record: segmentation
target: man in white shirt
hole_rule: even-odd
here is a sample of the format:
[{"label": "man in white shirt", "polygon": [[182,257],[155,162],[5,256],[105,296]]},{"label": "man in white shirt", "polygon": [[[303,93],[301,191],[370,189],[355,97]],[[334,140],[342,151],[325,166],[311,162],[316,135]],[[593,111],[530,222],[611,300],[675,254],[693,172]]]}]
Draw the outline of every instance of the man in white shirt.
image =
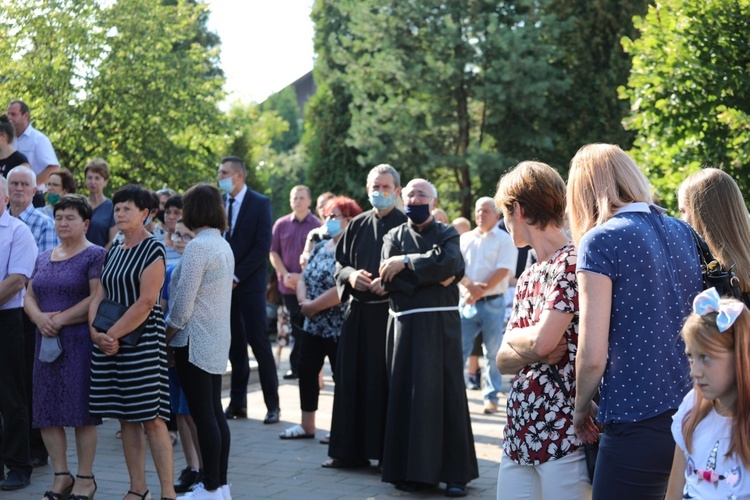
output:
[{"label": "man in white shirt", "polygon": [[504,295],[508,288],[509,279],[515,270],[518,251],[510,235],[496,227],[500,216],[491,197],[482,197],[475,203],[475,214],[476,228],[461,235],[460,243],[461,251],[465,261],[465,275],[459,283],[462,300],[462,316],[461,321],[464,363],[472,350],[475,337],[482,331],[486,354],[483,395],[485,404],[484,412],[490,414],[498,411],[498,395],[502,379],[495,360],[502,341],[505,306]]},{"label": "man in white shirt", "polygon": [[44,134],[33,127],[30,123],[30,111],[27,104],[19,100],[14,100],[9,105],[7,109],[8,118],[14,126],[16,134],[15,148],[26,156],[30,165],[36,176],[38,184],[38,190],[34,200],[34,207],[44,206],[44,199],[43,194],[46,190],[46,183],[50,174],[60,169],[59,161],[52,146],[50,139]]},{"label": "man in white shirt", "polygon": [[8,201],[7,179],[0,177],[0,278],[0,324],[2,324],[0,339],[0,411],[2,423],[2,443],[0,455],[1,461],[9,470],[8,476],[0,488],[5,491],[21,489],[28,485],[32,469],[29,460],[29,417],[24,389],[25,360],[24,355],[24,333],[22,319],[24,288],[33,271],[37,255],[37,247],[29,227],[21,221],[11,216],[5,208]]}]

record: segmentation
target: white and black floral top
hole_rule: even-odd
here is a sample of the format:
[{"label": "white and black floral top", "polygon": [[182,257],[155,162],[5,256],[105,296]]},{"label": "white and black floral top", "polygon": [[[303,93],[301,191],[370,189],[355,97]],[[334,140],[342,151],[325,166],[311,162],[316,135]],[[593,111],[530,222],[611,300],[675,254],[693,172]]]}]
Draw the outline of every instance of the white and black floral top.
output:
[{"label": "white and black floral top", "polygon": [[189,346],[189,362],[207,372],[213,374],[223,374],[226,370],[231,339],[230,321],[232,288],[235,261],[231,248],[218,229],[204,229],[191,241],[187,244],[182,257],[172,273],[169,294],[169,313],[167,324],[179,330],[171,340],[170,346],[177,347]]},{"label": "white and black floral top", "polygon": [[[335,270],[335,250],[328,247],[329,240],[322,240],[313,249],[302,277],[306,288],[308,299],[315,299],[335,286],[334,274]],[[312,335],[325,338],[339,337],[344,318],[345,304],[339,304],[322,311],[310,318],[306,318],[304,324],[304,330]]]},{"label": "white and black floral top", "polygon": [[[547,309],[575,315],[564,334],[568,349],[559,363],[553,367],[543,362],[535,362],[522,368],[513,380],[507,403],[507,424],[504,429],[504,452],[508,458],[521,465],[537,465],[563,457],[580,447],[580,442],[575,436],[572,420],[575,392],[575,378],[574,373],[579,324],[579,315],[576,273],[576,251],[571,242],[552,255],[549,260],[535,263],[522,274],[516,287],[512,313],[508,328],[525,328],[538,323],[541,313]],[[570,396],[566,399],[557,382],[549,375],[552,369],[557,370]]]}]

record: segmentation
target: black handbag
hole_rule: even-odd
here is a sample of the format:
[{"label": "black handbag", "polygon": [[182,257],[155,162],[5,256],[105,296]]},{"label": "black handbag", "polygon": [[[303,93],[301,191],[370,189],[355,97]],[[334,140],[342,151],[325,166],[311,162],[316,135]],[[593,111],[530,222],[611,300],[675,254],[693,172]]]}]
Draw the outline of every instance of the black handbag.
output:
[{"label": "black handbag", "polygon": [[734,264],[725,270],[721,265],[714,257],[704,239],[688,224],[697,248],[699,254],[703,284],[703,289],[715,288],[719,296],[732,297],[741,300],[750,308],[750,295],[741,292],[739,280],[733,271]]},{"label": "black handbag", "polygon": [[[593,483],[595,468],[597,458],[599,449],[599,443],[598,441],[594,443],[583,443],[583,446],[587,469],[588,475],[592,485]],[[570,395],[565,386],[563,381],[560,376],[555,365],[550,365],[549,376],[555,381],[563,393],[565,398],[569,399]],[[598,399],[598,390],[597,395],[594,399]]]},{"label": "black handbag", "polygon": [[[108,299],[104,299],[99,305],[96,316],[92,324],[95,329],[105,333],[124,315],[128,308],[120,303]],[[118,339],[120,343],[132,346],[136,345],[145,329],[146,320],[142,324],[130,333]]]}]

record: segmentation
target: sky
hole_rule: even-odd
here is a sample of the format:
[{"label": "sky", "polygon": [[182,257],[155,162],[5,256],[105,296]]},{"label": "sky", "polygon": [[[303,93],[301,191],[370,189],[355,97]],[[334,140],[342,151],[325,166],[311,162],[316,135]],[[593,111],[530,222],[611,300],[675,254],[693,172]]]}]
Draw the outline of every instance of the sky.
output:
[{"label": "sky", "polygon": [[217,32],[221,39],[221,65],[226,77],[225,90],[229,93],[227,101],[261,102],[271,94],[282,89],[302,76],[313,68],[313,25],[310,16],[313,0],[204,0],[211,12],[208,25],[211,30]]}]

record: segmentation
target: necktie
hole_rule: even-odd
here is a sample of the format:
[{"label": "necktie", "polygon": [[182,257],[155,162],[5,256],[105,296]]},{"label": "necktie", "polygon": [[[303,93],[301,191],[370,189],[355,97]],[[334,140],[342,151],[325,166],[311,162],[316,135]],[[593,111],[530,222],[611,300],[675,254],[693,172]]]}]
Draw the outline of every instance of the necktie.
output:
[{"label": "necktie", "polygon": [[234,198],[230,197],[228,201],[229,201],[228,213],[227,230],[225,234],[225,239],[229,240],[231,236],[232,227],[233,209],[233,204],[235,200]]}]

